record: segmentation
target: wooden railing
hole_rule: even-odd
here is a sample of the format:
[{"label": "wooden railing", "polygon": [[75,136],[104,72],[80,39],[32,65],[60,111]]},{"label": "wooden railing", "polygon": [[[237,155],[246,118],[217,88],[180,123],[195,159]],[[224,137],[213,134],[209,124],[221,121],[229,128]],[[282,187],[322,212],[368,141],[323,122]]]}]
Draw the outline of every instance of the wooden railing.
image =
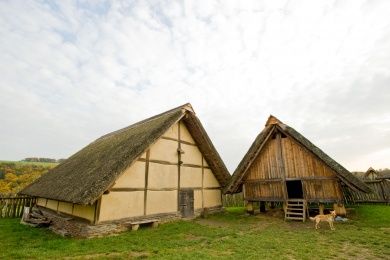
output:
[{"label": "wooden railing", "polygon": [[30,207],[34,205],[36,201],[36,199],[32,197],[0,197],[0,218],[20,218],[23,214],[23,210],[25,206],[29,206]]}]

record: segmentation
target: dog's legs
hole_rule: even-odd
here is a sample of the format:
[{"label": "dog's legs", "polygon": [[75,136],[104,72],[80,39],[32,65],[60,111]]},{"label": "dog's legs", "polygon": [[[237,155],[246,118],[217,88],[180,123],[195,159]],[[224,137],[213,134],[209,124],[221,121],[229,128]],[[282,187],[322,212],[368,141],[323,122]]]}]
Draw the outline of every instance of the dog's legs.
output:
[{"label": "dog's legs", "polygon": [[329,223],[331,230],[335,230],[334,226],[332,221],[329,221]]},{"label": "dog's legs", "polygon": [[315,229],[317,230],[319,227],[319,222],[321,222],[316,219]]}]

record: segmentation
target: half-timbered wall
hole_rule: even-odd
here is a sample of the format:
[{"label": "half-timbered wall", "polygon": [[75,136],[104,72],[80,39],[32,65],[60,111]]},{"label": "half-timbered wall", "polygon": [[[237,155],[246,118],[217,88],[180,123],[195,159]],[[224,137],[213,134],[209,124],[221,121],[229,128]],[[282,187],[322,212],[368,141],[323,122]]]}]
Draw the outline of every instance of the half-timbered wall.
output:
[{"label": "half-timbered wall", "polygon": [[42,198],[38,198],[37,201],[37,205],[40,206],[50,209],[57,212],[64,213],[71,215],[94,222],[95,218],[95,204],[93,205],[80,205],[71,203],[48,199]]},{"label": "half-timbered wall", "polygon": [[292,180],[301,180],[304,196],[308,201],[335,201],[343,199],[340,185],[335,172],[330,168],[321,160],[297,142],[290,137],[280,134],[269,138],[258,155],[249,168],[245,179],[243,188],[246,199],[253,200],[281,201],[287,198],[286,191],[285,181]]},{"label": "half-timbered wall", "polygon": [[119,177],[107,194],[101,196],[99,211],[99,222],[105,221],[167,213],[174,213],[178,212],[178,195],[180,189],[194,189],[194,210],[209,207],[221,206],[221,187],[198,148],[195,142],[184,123],[180,122],[173,126]]}]

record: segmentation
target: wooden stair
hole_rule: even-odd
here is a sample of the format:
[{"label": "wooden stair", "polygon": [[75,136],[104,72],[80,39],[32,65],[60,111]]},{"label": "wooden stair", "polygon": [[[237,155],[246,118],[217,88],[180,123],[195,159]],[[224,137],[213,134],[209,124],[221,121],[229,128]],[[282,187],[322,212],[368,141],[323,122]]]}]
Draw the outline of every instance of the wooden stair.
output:
[{"label": "wooden stair", "polygon": [[285,220],[297,220],[305,222],[306,218],[307,204],[306,200],[302,199],[288,199],[287,201],[286,199],[285,210]]}]

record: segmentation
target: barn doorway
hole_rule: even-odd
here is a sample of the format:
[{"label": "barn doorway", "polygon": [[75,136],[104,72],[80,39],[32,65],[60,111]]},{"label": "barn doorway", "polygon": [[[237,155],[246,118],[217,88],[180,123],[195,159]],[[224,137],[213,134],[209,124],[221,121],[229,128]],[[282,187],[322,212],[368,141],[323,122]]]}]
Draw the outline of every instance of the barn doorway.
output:
[{"label": "barn doorway", "polygon": [[194,190],[181,190],[179,193],[179,206],[182,217],[186,218],[193,217],[194,215]]},{"label": "barn doorway", "polygon": [[286,181],[287,191],[289,200],[290,199],[303,199],[303,191],[302,184],[301,180],[294,180],[292,181]]}]

